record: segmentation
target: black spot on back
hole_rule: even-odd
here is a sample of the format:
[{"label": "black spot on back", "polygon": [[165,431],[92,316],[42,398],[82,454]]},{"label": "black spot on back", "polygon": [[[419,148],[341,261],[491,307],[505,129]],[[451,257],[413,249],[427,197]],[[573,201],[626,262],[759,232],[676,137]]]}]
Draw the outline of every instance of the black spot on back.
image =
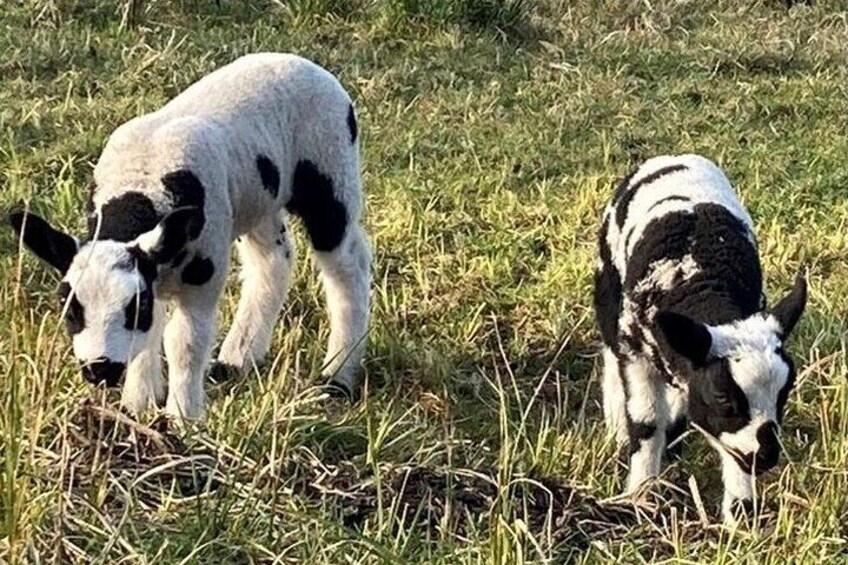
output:
[{"label": "black spot on back", "polygon": [[629,211],[629,206],[639,189],[652,183],[662,177],[672,173],[688,169],[686,165],[678,164],[661,168],[646,176],[630,186],[623,189],[616,205],[616,221],[619,228],[623,227]]},{"label": "black spot on back", "polygon": [[347,119],[347,123],[349,130],[351,139],[351,143],[355,143],[358,135],[357,122],[354,109],[350,103]]},{"label": "black spot on back", "polygon": [[203,285],[211,279],[214,273],[214,265],[211,259],[207,258],[202,258],[196,255],[182,270],[181,278],[183,283],[195,286]]},{"label": "black spot on back", "polygon": [[264,188],[274,198],[276,198],[279,192],[280,178],[279,170],[276,166],[270,159],[263,155],[259,155],[256,159],[256,164],[259,171]]},{"label": "black spot on back", "polygon": [[58,290],[58,294],[62,308],[64,309],[67,302],[67,311],[65,315],[65,321],[67,329],[71,335],[77,334],[85,329],[85,321],[84,308],[77,298],[75,294],[72,295],[72,289],[69,283],[63,281],[60,285]]},{"label": "black spot on back", "polygon": [[310,160],[298,161],[294,174],[292,185],[292,197],[286,205],[288,211],[300,217],[304,223],[313,246],[318,251],[332,251],[340,244],[345,234],[347,223],[347,212],[345,206],[335,198],[332,180],[327,176],[323,175]]},{"label": "black spot on back", "polygon": [[187,169],[182,169],[165,174],[160,180],[171,195],[173,209],[183,208],[187,207],[196,209],[196,218],[191,222],[188,235],[190,239],[196,239],[200,234],[205,223],[205,213],[204,209],[205,199],[205,189],[194,173]]},{"label": "black spot on back", "polygon": [[[100,209],[100,230],[98,236],[99,240],[113,240],[121,242],[128,242],[142,234],[155,228],[162,217],[156,210],[149,197],[139,192],[132,191],[123,194],[106,202]],[[93,238],[96,232],[98,219],[96,215],[90,215],[88,226],[89,237]]]}]

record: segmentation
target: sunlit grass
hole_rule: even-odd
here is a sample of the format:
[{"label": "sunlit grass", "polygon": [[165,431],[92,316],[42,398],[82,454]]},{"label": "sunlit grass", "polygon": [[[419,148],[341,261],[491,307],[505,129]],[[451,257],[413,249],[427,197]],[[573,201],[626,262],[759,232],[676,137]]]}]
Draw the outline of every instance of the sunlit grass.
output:
[{"label": "sunlit grass", "polygon": [[[111,130],[134,115],[154,109],[200,76],[243,53],[266,50],[293,51],[315,60],[337,74],[356,100],[362,138],[368,226],[374,249],[373,326],[365,370],[369,395],[354,408],[325,404],[316,390],[328,329],[320,288],[303,236],[297,278],[274,341],[272,358],[256,375],[232,388],[213,388],[204,424],[184,433],[190,470],[194,454],[213,454],[217,488],[201,493],[163,492],[157,505],[145,503],[138,477],[163,463],[119,470],[107,455],[127,434],[81,436],[77,419],[84,402],[115,407],[79,379],[54,303],[55,275],[28,255],[21,256],[9,229],[0,235],[0,561],[132,562],[443,563],[642,562],[663,559],[684,562],[826,563],[848,561],[848,357],[843,323],[848,307],[848,79],[848,13],[843,2],[823,1],[787,9],[782,2],[591,2],[308,0],[294,2],[158,1],[108,3],[79,0],[43,0],[0,5],[0,176],[3,212],[25,204],[78,234],[91,168]],[[690,435],[682,458],[663,477],[678,489],[656,519],[588,538],[554,521],[533,524],[532,482],[550,476],[595,500],[619,494],[624,472],[601,427],[596,369],[597,336],[589,301],[598,217],[616,179],[641,159],[659,153],[692,151],[708,155],[723,165],[755,219],[771,302],[786,292],[800,269],[810,277],[810,302],[790,346],[802,373],[784,421],[785,463],[760,485],[774,516],[762,529],[731,531],[716,525],[720,481],[717,460],[701,439]],[[392,472],[409,466],[446,474],[453,514],[432,528],[409,527],[428,508],[408,507],[394,489]],[[324,465],[328,473],[355,468],[376,494],[373,510],[347,526],[343,492],[320,501],[304,496],[298,480]],[[496,494],[491,510],[462,518],[456,483],[476,472],[492,480]],[[701,527],[690,494],[691,475],[713,525]],[[231,316],[239,290],[232,284],[222,304],[223,328]],[[155,425],[156,414],[146,414],[140,424]]]}]

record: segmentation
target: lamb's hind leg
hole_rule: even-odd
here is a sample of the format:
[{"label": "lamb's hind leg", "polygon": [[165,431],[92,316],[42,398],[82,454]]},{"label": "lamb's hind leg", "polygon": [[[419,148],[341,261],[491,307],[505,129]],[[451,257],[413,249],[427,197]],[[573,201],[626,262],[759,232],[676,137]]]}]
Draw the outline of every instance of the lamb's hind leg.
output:
[{"label": "lamb's hind leg", "polygon": [[325,362],[324,375],[330,377],[330,391],[354,398],[359,394],[359,367],[364,351],[369,324],[370,282],[370,249],[364,230],[357,224],[350,224],[341,242],[334,250],[327,252],[316,251],[317,262],[320,267],[330,320],[330,335]]},{"label": "lamb's hind leg", "polygon": [[370,281],[370,250],[365,233],[359,224],[362,200],[358,160],[355,141],[353,147],[346,147],[335,155],[325,154],[325,159],[336,162],[336,173],[332,175],[311,160],[299,161],[294,173],[292,197],[287,205],[288,210],[303,220],[320,269],[330,318],[330,334],[323,374],[330,377],[329,389],[331,393],[356,398],[359,391],[358,368],[364,352],[369,323]]},{"label": "lamb's hind leg", "polygon": [[253,366],[261,364],[268,352],[274,328],[291,284],[291,277],[295,259],[293,243],[283,217],[272,216],[265,220],[247,235],[241,237],[236,244],[242,266],[241,271],[242,284],[241,295],[233,323],[221,348],[217,363],[213,365],[211,375],[213,379],[221,379],[231,372],[248,372]]}]

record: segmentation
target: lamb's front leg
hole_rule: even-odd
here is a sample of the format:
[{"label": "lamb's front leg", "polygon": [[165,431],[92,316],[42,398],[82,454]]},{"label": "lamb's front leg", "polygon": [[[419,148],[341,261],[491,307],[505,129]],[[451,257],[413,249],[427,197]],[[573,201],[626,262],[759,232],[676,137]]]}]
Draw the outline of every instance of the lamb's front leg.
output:
[{"label": "lamb's front leg", "polygon": [[749,515],[753,507],[754,489],[754,477],[742,469],[737,461],[725,450],[720,450],[724,490],[722,502],[722,516],[725,523],[730,524],[735,523],[739,512]]},{"label": "lamb's front leg", "polygon": [[662,382],[658,379],[648,361],[641,358],[626,360],[623,365],[626,393],[627,425],[630,449],[630,466],[626,493],[633,494],[647,481],[660,474],[662,458],[666,443],[666,430],[668,422],[663,395]]},{"label": "lamb's front leg", "polygon": [[164,381],[162,372],[161,353],[163,335],[166,319],[166,311],[163,301],[157,299],[154,303],[152,323],[148,334],[146,347],[132,360],[127,369],[126,379],[122,392],[121,404],[133,413],[137,414],[149,408],[154,408],[160,405],[164,400]]},{"label": "lamb's front leg", "polygon": [[201,417],[205,406],[204,378],[216,333],[217,319],[217,304],[226,271],[226,259],[213,262],[215,273],[211,279],[199,285],[186,285],[180,295],[174,299],[174,310],[165,328],[165,350],[169,366],[168,379],[168,396],[166,404],[166,413],[174,417],[186,419],[197,419]]}]

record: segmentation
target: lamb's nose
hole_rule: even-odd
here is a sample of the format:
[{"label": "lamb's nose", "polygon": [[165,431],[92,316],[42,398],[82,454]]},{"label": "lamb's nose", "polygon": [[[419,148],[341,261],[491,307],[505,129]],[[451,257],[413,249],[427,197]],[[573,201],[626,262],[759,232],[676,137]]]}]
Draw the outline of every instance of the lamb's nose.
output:
[{"label": "lamb's nose", "polygon": [[105,383],[107,387],[114,387],[118,385],[125,369],[125,364],[121,363],[113,362],[107,359],[98,359],[85,365],[82,369],[85,379],[89,382],[95,385]]},{"label": "lamb's nose", "polygon": [[767,471],[776,466],[779,456],[780,447],[777,435],[778,429],[776,423],[770,421],[760,426],[756,432],[756,436],[759,446],[756,455],[756,470],[757,474]]}]

